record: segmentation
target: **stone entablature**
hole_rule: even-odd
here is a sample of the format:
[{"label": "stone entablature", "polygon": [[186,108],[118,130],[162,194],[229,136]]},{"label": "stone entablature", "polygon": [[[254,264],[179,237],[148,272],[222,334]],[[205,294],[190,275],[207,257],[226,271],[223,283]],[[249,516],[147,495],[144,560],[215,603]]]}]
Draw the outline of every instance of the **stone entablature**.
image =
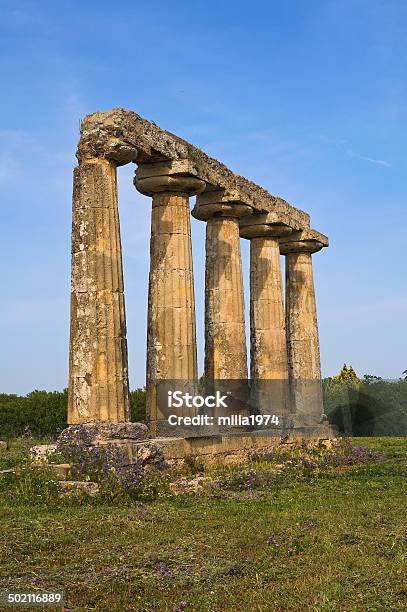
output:
[{"label": "stone entablature", "polygon": [[139,164],[147,164],[172,161],[171,174],[187,174],[205,181],[207,191],[216,190],[224,190],[233,194],[233,200],[251,206],[256,213],[275,213],[278,221],[287,223],[296,230],[308,228],[310,224],[309,215],[277,196],[271,194],[263,188],[228,169],[225,165],[209,156],[195,146],[150,122],[131,111],[119,108],[104,112],[98,112],[86,117],[81,125],[81,136],[77,153],[79,162],[96,157],[104,157],[120,165],[132,162]]}]

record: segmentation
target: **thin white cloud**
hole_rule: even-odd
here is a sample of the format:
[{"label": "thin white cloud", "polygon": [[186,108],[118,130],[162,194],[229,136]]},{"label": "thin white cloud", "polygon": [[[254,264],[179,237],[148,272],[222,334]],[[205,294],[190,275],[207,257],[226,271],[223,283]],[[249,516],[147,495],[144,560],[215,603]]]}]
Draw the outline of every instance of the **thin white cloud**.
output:
[{"label": "thin white cloud", "polygon": [[387,167],[390,167],[390,163],[384,160],[380,160],[364,156],[360,156],[359,154],[358,158],[362,160]]},{"label": "thin white cloud", "polygon": [[336,139],[322,135],[319,139],[329,145],[337,147],[340,149],[345,149],[348,156],[364,161],[379,165],[386,167],[391,167],[391,164],[385,160],[378,159],[367,156],[361,155],[346,147],[347,144],[351,144],[345,139]]},{"label": "thin white cloud", "polygon": [[390,167],[391,165],[390,163],[384,160],[377,159],[355,153],[351,150],[348,150],[347,153],[352,157],[375,164],[384,166],[385,167]]}]

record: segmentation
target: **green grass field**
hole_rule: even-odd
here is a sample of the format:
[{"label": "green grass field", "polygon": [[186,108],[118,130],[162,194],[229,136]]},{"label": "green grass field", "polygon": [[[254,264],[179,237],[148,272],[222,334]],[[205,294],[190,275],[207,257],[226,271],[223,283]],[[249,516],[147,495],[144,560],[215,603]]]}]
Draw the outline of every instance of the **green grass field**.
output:
[{"label": "green grass field", "polygon": [[[96,500],[82,504],[75,502],[12,501],[3,488],[0,501],[0,589],[65,590],[68,610],[193,610],[197,611],[248,610],[382,611],[407,609],[407,524],[406,511],[407,489],[407,440],[394,438],[357,440],[356,442],[387,453],[387,459],[369,464],[334,467],[324,470],[303,470],[265,487],[226,491],[223,495],[181,496],[158,495],[150,501],[105,502]],[[11,465],[6,451],[3,455],[3,465]]]}]

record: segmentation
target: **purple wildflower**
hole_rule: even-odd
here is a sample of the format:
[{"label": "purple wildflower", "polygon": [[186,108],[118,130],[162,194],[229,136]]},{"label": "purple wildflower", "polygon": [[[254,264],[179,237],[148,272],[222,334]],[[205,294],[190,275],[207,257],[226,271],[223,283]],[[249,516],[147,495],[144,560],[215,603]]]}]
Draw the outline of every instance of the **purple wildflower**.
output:
[{"label": "purple wildflower", "polygon": [[318,465],[316,462],[315,462],[305,457],[301,457],[301,461],[303,466],[307,468],[313,469],[319,466]]},{"label": "purple wildflower", "polygon": [[280,544],[272,537],[271,537],[266,540],[266,543],[272,545],[276,548],[279,548],[280,546]]},{"label": "purple wildflower", "polygon": [[309,531],[310,530],[314,528],[316,528],[316,524],[312,521],[309,522],[301,527],[300,526],[300,531],[303,532]]},{"label": "purple wildflower", "polygon": [[157,574],[162,577],[170,577],[171,575],[171,573],[168,567],[162,562],[158,562],[155,567]]},{"label": "purple wildflower", "polygon": [[380,452],[375,451],[359,445],[355,446],[350,445],[349,453],[343,457],[343,463],[348,465],[361,464],[366,464],[377,461],[383,461],[386,457],[386,455]]}]

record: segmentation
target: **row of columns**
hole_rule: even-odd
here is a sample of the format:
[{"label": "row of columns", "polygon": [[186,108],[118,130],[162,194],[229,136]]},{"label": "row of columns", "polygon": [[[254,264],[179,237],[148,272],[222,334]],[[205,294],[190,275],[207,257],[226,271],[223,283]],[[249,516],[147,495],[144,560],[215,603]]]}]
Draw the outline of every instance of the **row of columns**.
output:
[{"label": "row of columns", "polygon": [[[187,173],[174,172],[169,163],[139,164],[135,180],[136,189],[152,198],[147,348],[147,413],[154,435],[157,418],[157,383],[161,380],[197,380],[195,313],[189,197],[198,194],[193,216],[206,222],[205,353],[205,378],[209,380],[248,379],[240,236],[250,240],[250,306],[252,399],[261,412],[287,414],[292,411],[301,418],[301,424],[314,424],[322,415],[321,379],[318,335],[312,267],[312,253],[322,248],[322,244],[305,240],[289,240],[291,229],[285,225],[250,221],[251,207],[222,192],[204,192],[207,183]],[[119,421],[129,420],[129,408],[126,331],[117,193],[116,167],[113,161],[97,158],[83,161],[75,171],[73,207],[72,272],[69,423],[106,420]],[[286,298],[285,313],[280,261],[280,252],[286,256]]]}]

